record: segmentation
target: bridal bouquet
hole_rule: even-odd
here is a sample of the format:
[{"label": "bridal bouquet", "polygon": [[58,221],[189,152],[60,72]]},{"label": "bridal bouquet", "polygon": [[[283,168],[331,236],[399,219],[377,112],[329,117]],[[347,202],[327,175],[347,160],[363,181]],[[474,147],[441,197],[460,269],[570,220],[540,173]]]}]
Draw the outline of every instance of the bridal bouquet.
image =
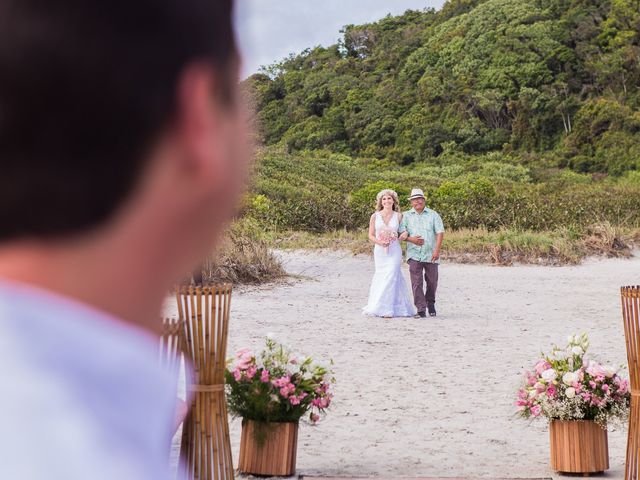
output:
[{"label": "bridal bouquet", "polygon": [[229,410],[235,415],[245,419],[263,422],[296,422],[307,413],[314,424],[320,420],[320,415],[330,406],[333,396],[331,385],[334,381],[330,368],[319,365],[309,357],[297,357],[285,346],[267,337],[265,349],[256,357],[248,348],[238,351],[235,359],[230,361],[226,372],[227,394]]},{"label": "bridal bouquet", "polygon": [[[398,234],[396,230],[388,229],[385,228],[380,231],[378,235],[378,240],[388,244],[389,245],[393,242],[398,240]],[[390,247],[386,246],[383,248],[388,255],[389,248]]]},{"label": "bridal bouquet", "polygon": [[586,334],[569,336],[566,348],[554,347],[549,355],[542,355],[531,371],[526,372],[523,386],[518,390],[516,403],[521,417],[526,418],[545,417],[549,420],[592,420],[604,427],[610,419],[624,420],[628,414],[630,398],[628,381],[618,374],[619,369],[611,366],[604,366],[586,355],[589,345],[589,340]]}]

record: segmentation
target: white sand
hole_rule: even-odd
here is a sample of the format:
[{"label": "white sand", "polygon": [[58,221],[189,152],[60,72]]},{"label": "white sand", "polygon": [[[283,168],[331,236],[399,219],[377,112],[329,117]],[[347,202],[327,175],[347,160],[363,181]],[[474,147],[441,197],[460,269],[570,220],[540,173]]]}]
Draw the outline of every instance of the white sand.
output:
[{"label": "white sand", "polygon": [[[343,253],[296,252],[282,254],[289,272],[307,277],[276,286],[242,289],[233,294],[229,354],[241,347],[261,348],[264,335],[270,332],[305,353],[323,359],[334,358],[337,382],[334,403],[328,416],[316,427],[302,425],[298,451],[298,474],[316,475],[547,477],[553,474],[548,467],[548,435],[545,421],[530,423],[515,417],[513,401],[523,368],[529,368],[541,350],[565,341],[567,334],[585,331],[591,335],[591,353],[603,360],[618,363],[626,362],[618,286],[640,283],[640,260],[591,260],[578,267],[503,267],[445,264],[441,265],[436,319],[375,319],[361,316],[374,266],[371,258]],[[611,468],[606,478],[623,478],[626,428],[609,432]],[[239,444],[239,421],[232,422],[232,441],[236,458]]]}]

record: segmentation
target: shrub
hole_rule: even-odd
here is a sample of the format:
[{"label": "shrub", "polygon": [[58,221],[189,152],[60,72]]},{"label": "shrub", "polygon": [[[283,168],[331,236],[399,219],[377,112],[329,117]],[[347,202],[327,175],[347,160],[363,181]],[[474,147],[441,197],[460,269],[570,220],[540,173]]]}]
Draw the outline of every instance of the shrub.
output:
[{"label": "shrub", "polygon": [[594,223],[608,221],[613,225],[640,226],[640,211],[635,203],[640,190],[639,177],[632,172],[619,179],[594,180],[591,175],[575,173],[569,170],[546,168],[536,171],[537,182],[530,181],[528,167],[510,164],[514,158],[492,154],[485,155],[482,159],[461,156],[458,163],[439,165],[421,163],[406,167],[391,166],[375,161],[353,161],[348,156],[323,152],[307,153],[296,156],[266,151],[258,162],[258,175],[251,195],[245,203],[245,213],[259,221],[263,228],[317,232],[345,229],[365,229],[374,206],[376,193],[385,188],[392,188],[398,192],[403,210],[409,208],[407,197],[412,187],[424,188],[428,206],[441,214],[447,229],[486,227],[491,230],[506,228],[540,231],[569,227],[585,228]]},{"label": "shrub", "polygon": [[286,273],[280,261],[261,238],[261,227],[254,221],[244,219],[232,224],[220,248],[205,261],[202,269],[203,283],[222,283],[227,282],[235,284],[255,283],[265,283],[285,276]]},{"label": "shrub", "polygon": [[496,198],[496,189],[492,182],[484,178],[478,178],[474,180],[456,181],[449,181],[445,182],[433,192],[432,199],[429,206],[439,212],[448,228],[473,228],[481,226],[495,227],[495,220],[486,214],[490,214],[495,210],[493,206]]}]

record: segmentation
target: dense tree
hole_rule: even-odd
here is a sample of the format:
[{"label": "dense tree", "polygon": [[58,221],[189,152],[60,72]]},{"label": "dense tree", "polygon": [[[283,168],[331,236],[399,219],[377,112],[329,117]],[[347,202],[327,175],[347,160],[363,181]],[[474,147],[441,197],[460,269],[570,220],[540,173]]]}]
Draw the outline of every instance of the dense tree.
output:
[{"label": "dense tree", "polygon": [[458,151],[473,155],[495,151],[552,153],[559,166],[568,166],[579,171],[618,174],[639,167],[637,145],[640,73],[640,0],[449,0],[441,10],[407,11],[404,15],[385,18],[373,24],[345,26],[341,42],[328,48],[318,47],[293,55],[246,80],[247,87],[254,93],[262,142],[269,144],[281,143],[290,151],[320,149],[407,164],[418,162],[442,163],[441,155],[446,151]]}]

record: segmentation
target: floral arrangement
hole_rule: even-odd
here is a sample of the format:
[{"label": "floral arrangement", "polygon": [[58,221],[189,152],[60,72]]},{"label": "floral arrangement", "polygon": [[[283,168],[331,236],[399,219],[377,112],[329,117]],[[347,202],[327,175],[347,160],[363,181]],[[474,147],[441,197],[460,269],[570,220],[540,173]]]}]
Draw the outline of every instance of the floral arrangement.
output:
[{"label": "floral arrangement", "polygon": [[[383,242],[389,245],[393,242],[398,240],[398,235],[397,231],[390,229],[384,228],[379,232],[378,236],[378,240]],[[384,249],[387,254],[389,250],[389,247],[385,245]]]},{"label": "floral arrangement", "polygon": [[521,417],[528,418],[545,417],[549,420],[592,420],[605,427],[610,420],[624,420],[628,414],[630,398],[628,381],[618,374],[619,369],[611,366],[604,366],[586,355],[589,345],[588,335],[584,334],[568,336],[568,344],[565,349],[554,346],[549,355],[543,354],[532,370],[525,373],[524,384],[518,391],[516,403]]},{"label": "floral arrangement", "polygon": [[331,404],[333,397],[330,386],[335,382],[330,368],[319,365],[309,357],[295,356],[290,349],[270,338],[266,338],[266,349],[256,356],[248,348],[238,351],[235,359],[230,361],[226,373],[228,407],[232,414],[245,419],[261,422],[296,422],[308,412],[311,423],[315,424],[320,420],[320,416]]}]

